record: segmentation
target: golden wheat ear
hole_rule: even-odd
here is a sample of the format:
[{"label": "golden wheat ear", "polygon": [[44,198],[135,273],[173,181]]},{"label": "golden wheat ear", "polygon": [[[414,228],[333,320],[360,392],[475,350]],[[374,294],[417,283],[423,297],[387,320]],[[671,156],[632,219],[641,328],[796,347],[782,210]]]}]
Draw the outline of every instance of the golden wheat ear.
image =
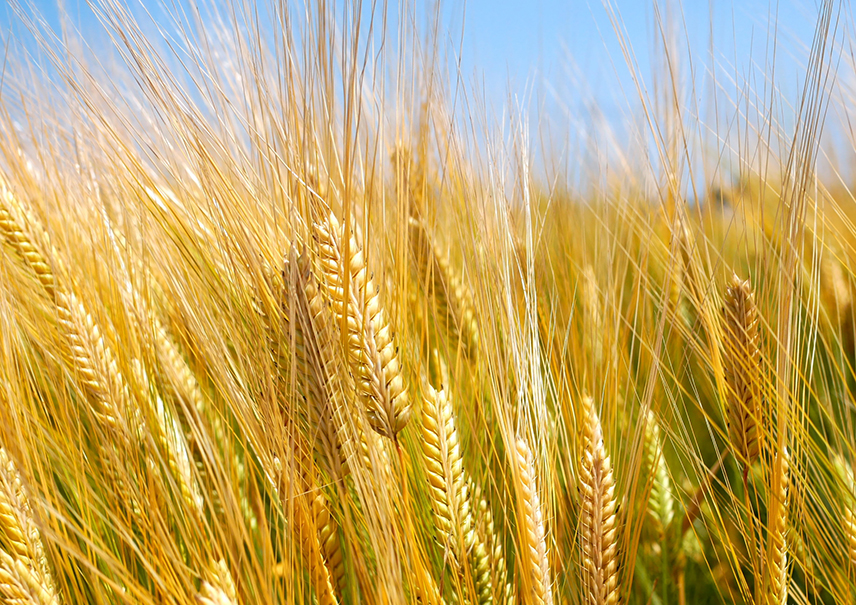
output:
[{"label": "golden wheat ear", "polygon": [[411,241],[416,258],[417,271],[423,284],[429,287],[438,305],[439,314],[457,334],[466,353],[472,358],[477,358],[479,353],[479,331],[473,296],[463,277],[452,265],[448,257],[440,250],[423,222],[411,216],[409,223],[411,234]]},{"label": "golden wheat ear", "polygon": [[471,500],[475,503],[474,512],[474,517],[477,533],[486,551],[488,568],[491,584],[493,588],[493,602],[503,605],[510,605],[513,601],[513,588],[511,583],[507,581],[507,569],[504,551],[502,535],[498,532],[493,520],[493,515],[488,502],[477,483],[471,481]]},{"label": "golden wheat ear", "polygon": [[833,459],[833,466],[838,475],[841,485],[841,499],[842,527],[845,541],[844,556],[850,580],[856,592],[856,482],[851,465],[844,460],[840,455],[836,454]]},{"label": "golden wheat ear", "polygon": [[615,489],[610,459],[605,450],[601,425],[592,398],[584,396],[582,402],[583,425],[582,433],[584,445],[579,477],[581,496],[580,536],[582,557],[583,601],[595,605],[616,605],[619,601],[618,553]]},{"label": "golden wheat ear", "polygon": [[790,460],[788,451],[786,447],[778,455],[773,465],[774,472],[773,480],[769,490],[769,496],[771,500],[768,506],[769,516],[767,525],[768,527],[766,564],[767,584],[765,599],[767,605],[786,605],[788,599],[789,577],[788,552],[788,528]]},{"label": "golden wheat ear", "polygon": [[339,481],[348,471],[341,442],[342,428],[337,420],[347,407],[343,382],[343,372],[335,346],[335,332],[332,318],[320,291],[318,282],[311,270],[310,261],[306,253],[298,257],[292,250],[286,269],[288,273],[288,282],[292,287],[293,309],[284,309],[286,321],[294,320],[296,324],[294,350],[299,381],[303,384],[309,421],[310,441],[315,444],[323,467],[332,481]]},{"label": "golden wheat ear", "polygon": [[465,471],[457,435],[455,416],[448,390],[437,390],[428,384],[424,396],[422,421],[423,457],[429,484],[429,492],[434,512],[436,536],[438,541],[444,548],[449,547],[454,556],[457,570],[465,581],[468,572],[475,591],[475,602],[482,605],[492,601],[493,589],[487,550],[476,530],[470,500],[470,483]]},{"label": "golden wheat ear", "polygon": [[549,563],[547,554],[546,535],[540,500],[533,455],[526,441],[519,437],[514,445],[514,459],[516,470],[514,478],[517,495],[518,555],[518,562],[521,585],[525,595],[522,602],[544,605],[552,605],[553,601]]},{"label": "golden wheat ear", "polygon": [[[357,383],[359,395],[365,406],[370,424],[376,432],[394,440],[409,421],[413,411],[406,386],[392,329],[386,318],[379,291],[371,279],[362,247],[355,234],[345,234],[337,219],[331,213],[325,220],[313,223],[313,234],[317,248],[320,279],[340,324],[346,328],[349,362]],[[342,252],[342,241],[348,237],[349,258],[345,259]]]},{"label": "golden wheat ear", "polygon": [[49,567],[40,533],[35,522],[27,495],[15,465],[5,448],[0,445],[0,594],[4,599],[4,603],[27,605],[59,605],[60,601]]},{"label": "golden wheat ear", "polygon": [[211,565],[204,578],[200,588],[200,592],[196,595],[196,600],[199,605],[238,605],[237,592],[232,577],[224,560],[219,560]]},{"label": "golden wheat ear", "polygon": [[758,315],[753,293],[749,281],[741,279],[734,274],[727,290],[723,309],[724,331],[724,366],[727,386],[726,405],[726,418],[731,446],[735,455],[744,467],[744,474],[759,457],[762,449],[762,431],[759,425],[762,421],[762,380],[758,327]]}]

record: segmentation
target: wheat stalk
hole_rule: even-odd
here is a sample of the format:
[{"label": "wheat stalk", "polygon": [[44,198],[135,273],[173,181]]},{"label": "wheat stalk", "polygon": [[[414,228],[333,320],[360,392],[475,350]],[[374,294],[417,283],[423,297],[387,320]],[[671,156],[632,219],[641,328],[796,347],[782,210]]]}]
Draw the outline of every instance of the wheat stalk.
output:
[{"label": "wheat stalk", "polygon": [[583,583],[585,600],[593,605],[616,605],[619,601],[617,526],[616,512],[615,489],[610,461],[605,449],[600,421],[591,398],[584,395],[582,404],[583,424],[583,451],[579,477],[582,507],[580,525]]}]

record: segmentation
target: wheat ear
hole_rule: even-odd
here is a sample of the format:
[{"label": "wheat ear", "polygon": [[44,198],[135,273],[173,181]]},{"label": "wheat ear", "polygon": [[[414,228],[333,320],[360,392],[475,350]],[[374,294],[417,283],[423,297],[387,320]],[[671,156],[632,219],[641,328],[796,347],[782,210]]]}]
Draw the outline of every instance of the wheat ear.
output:
[{"label": "wheat ear", "polygon": [[[99,328],[80,300],[71,292],[59,286],[43,247],[50,250],[50,245],[39,224],[22,209],[12,194],[4,185],[0,202],[0,230],[7,242],[11,244],[26,262],[55,304],[59,323],[65,332],[69,349],[68,356],[100,422],[119,431],[121,435],[127,437],[127,428],[123,414],[131,409],[129,391],[110,350],[104,341]],[[29,235],[30,230],[42,235],[38,238]]]},{"label": "wheat ear", "polygon": [[196,601],[201,605],[237,605],[238,601],[236,588],[233,580],[224,560],[221,559],[211,565],[206,577],[201,584],[200,591],[196,596]]},{"label": "wheat ear", "polygon": [[433,282],[433,290],[443,315],[448,315],[452,320],[467,353],[477,357],[479,350],[479,330],[472,293],[460,273],[453,268],[447,256],[440,251],[423,222],[411,217],[409,223],[413,237],[412,241],[417,254],[417,267],[421,277],[426,283]]},{"label": "wheat ear", "polygon": [[[387,322],[379,293],[369,274],[364,253],[355,234],[344,234],[335,216],[330,214],[325,221],[313,223],[313,230],[318,248],[318,258],[324,286],[340,324],[347,327],[348,352],[351,367],[356,379],[360,397],[366,407],[370,424],[375,431],[393,440],[406,425],[412,414],[412,405],[409,400],[391,327]],[[345,237],[349,238],[349,258],[345,259],[342,253],[341,242]]]},{"label": "wheat ear", "polygon": [[311,441],[317,443],[326,470],[332,480],[336,481],[345,475],[347,470],[340,441],[341,437],[336,417],[346,407],[344,390],[341,382],[343,373],[335,347],[333,324],[316,279],[311,270],[310,261],[305,254],[298,257],[293,251],[287,264],[288,282],[293,285],[292,294],[294,308],[283,310],[287,322],[293,315],[296,319],[295,341],[294,345],[297,369],[304,384],[312,436]]},{"label": "wheat ear", "polygon": [[856,492],[856,484],[851,465],[844,460],[840,455],[836,454],[833,459],[833,465],[842,484],[841,504],[842,512],[842,526],[845,543],[845,565],[849,566],[848,573],[852,583],[856,578]]},{"label": "wheat ear", "polygon": [[150,382],[141,362],[133,359],[132,366],[137,381],[141,388],[148,389],[151,401],[154,402],[154,411],[158,429],[156,436],[160,446],[165,451],[170,470],[178,482],[183,502],[198,519],[202,519],[204,502],[194,471],[195,467],[181,427],[167,407],[161,396]]},{"label": "wheat ear", "polygon": [[471,481],[471,498],[475,505],[474,514],[476,530],[480,540],[484,545],[487,555],[487,562],[492,586],[494,590],[494,601],[502,605],[510,605],[513,600],[513,587],[507,580],[507,569],[503,545],[502,536],[497,533],[490,507],[486,499],[482,495],[481,489],[476,483]]},{"label": "wheat ear", "polygon": [[723,310],[724,328],[724,362],[727,387],[726,414],[730,442],[735,454],[744,466],[744,475],[750,465],[759,458],[761,450],[761,432],[758,426],[762,419],[761,404],[761,383],[760,352],[758,344],[758,316],[753,293],[748,280],[742,280],[734,274],[727,290]]},{"label": "wheat ear", "polygon": [[532,452],[524,439],[518,438],[514,448],[514,460],[516,468],[514,479],[517,498],[517,516],[519,548],[518,561],[522,589],[525,595],[523,602],[539,605],[552,605],[553,601],[549,564],[547,556],[546,536]]},{"label": "wheat ear", "polygon": [[424,397],[422,423],[423,455],[429,486],[437,538],[441,545],[450,548],[459,566],[469,562],[476,595],[476,603],[483,604],[492,602],[492,589],[488,554],[484,544],[475,530],[468,491],[469,487],[460,450],[455,423],[455,416],[447,389],[438,390],[427,384]]},{"label": "wheat ear", "polygon": [[5,239],[17,252],[30,268],[51,299],[53,299],[56,286],[55,276],[51,265],[40,249],[38,244],[21,225],[33,225],[32,219],[20,206],[12,193],[6,186],[5,182],[0,181],[0,229]]},{"label": "wheat ear", "polygon": [[619,602],[618,579],[617,523],[613,476],[609,457],[605,449],[600,422],[591,397],[584,396],[582,409],[583,415],[583,439],[584,445],[579,478],[582,506],[580,528],[584,601],[596,605],[615,605]]},{"label": "wheat ear", "polygon": [[645,460],[651,479],[651,489],[648,504],[648,511],[656,526],[656,530],[662,539],[665,535],[674,518],[674,500],[671,483],[663,452],[663,447],[659,424],[653,412],[649,411],[647,420],[644,446]]},{"label": "wheat ear", "polygon": [[26,605],[59,605],[60,601],[49,567],[40,534],[33,517],[28,498],[24,490],[19,473],[4,447],[0,447],[0,594],[5,598],[4,603]]},{"label": "wheat ear", "polygon": [[769,491],[771,500],[768,506],[768,536],[766,573],[769,579],[765,597],[766,605],[787,605],[789,577],[787,556],[788,546],[789,474],[789,455],[786,447],[776,456],[780,459],[775,461],[773,467],[774,471],[772,484]]}]

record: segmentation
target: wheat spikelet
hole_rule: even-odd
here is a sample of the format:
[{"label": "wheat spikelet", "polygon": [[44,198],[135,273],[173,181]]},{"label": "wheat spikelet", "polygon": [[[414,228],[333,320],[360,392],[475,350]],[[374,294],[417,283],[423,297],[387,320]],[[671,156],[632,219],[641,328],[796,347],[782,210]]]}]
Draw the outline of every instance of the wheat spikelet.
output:
[{"label": "wheat spikelet", "polygon": [[846,547],[847,559],[852,570],[856,571],[856,516],[852,506],[845,506],[843,522],[846,542]]},{"label": "wheat spikelet", "polygon": [[856,579],[856,503],[856,496],[854,492],[854,480],[852,468],[841,456],[836,454],[833,459],[833,465],[843,486],[841,499],[842,517],[842,527],[844,535],[845,559],[850,568],[851,579]]},{"label": "wheat spikelet", "polygon": [[469,482],[464,469],[455,423],[455,415],[447,389],[436,390],[431,385],[427,385],[424,397],[422,422],[423,454],[434,515],[437,538],[441,545],[450,548],[463,574],[463,563],[469,563],[475,591],[475,601],[480,604],[492,602],[493,597],[488,552],[475,527],[469,496]]},{"label": "wheat spikelet", "polygon": [[33,517],[28,498],[24,490],[19,473],[4,447],[0,447],[0,594],[11,604],[58,605],[60,601],[49,567],[40,534]]},{"label": "wheat spikelet", "polygon": [[767,605],[786,605],[788,597],[789,572],[788,567],[788,520],[789,498],[789,455],[786,447],[779,454],[780,459],[772,467],[778,471],[770,490],[770,496],[773,500],[769,505],[770,517],[768,521],[768,547],[766,572],[768,576],[768,587],[765,597]]},{"label": "wheat spikelet", "polygon": [[726,300],[723,308],[724,332],[724,363],[727,386],[726,415],[730,441],[740,462],[747,467],[757,460],[761,451],[761,432],[758,425],[762,420],[761,410],[760,355],[758,344],[758,317],[753,294],[748,280],[742,280],[734,274],[726,293]]},{"label": "wheat spikelet", "polygon": [[585,322],[584,343],[586,354],[593,359],[594,367],[600,366],[603,361],[603,335],[604,323],[602,311],[603,304],[600,295],[596,275],[594,269],[591,265],[587,265],[583,272],[581,282],[581,305]]},{"label": "wheat spikelet", "polygon": [[591,398],[586,395],[583,399],[583,438],[584,446],[579,478],[582,507],[580,525],[584,601],[596,605],[616,605],[619,601],[616,503],[614,493],[614,484],[610,460],[605,450],[600,422]]},{"label": "wheat spikelet", "polygon": [[455,544],[464,522],[461,518],[463,502],[466,494],[466,483],[455,424],[454,414],[445,390],[436,390],[428,384],[424,395],[422,425],[422,443],[423,455],[428,481],[438,540],[442,545]]},{"label": "wheat spikelet", "polygon": [[[124,433],[126,429],[122,414],[131,409],[129,392],[112,354],[104,342],[99,328],[78,298],[71,292],[59,287],[47,256],[41,246],[50,247],[47,237],[35,238],[29,232],[43,233],[37,221],[26,213],[3,183],[2,200],[0,207],[0,229],[4,237],[27,263],[47,292],[55,301],[58,323],[64,328],[69,348],[68,354],[77,376],[90,398],[95,415],[102,423]],[[26,223],[21,222],[25,217]]]},{"label": "wheat spikelet", "polygon": [[515,442],[514,452],[516,471],[514,479],[517,496],[519,545],[520,551],[518,558],[522,588],[521,602],[539,605],[552,605],[553,601],[549,565],[547,557],[546,536],[539,495],[533,456],[529,447],[524,439],[520,438]]},{"label": "wheat spikelet", "polygon": [[852,295],[849,282],[839,261],[831,251],[823,255],[819,268],[819,277],[821,297],[826,308],[836,325],[840,326],[845,318],[851,313],[852,305]]},{"label": "wheat spikelet", "polygon": [[[342,258],[340,242],[345,236],[335,217],[331,213],[325,221],[313,223],[313,231],[318,248],[318,259],[325,289],[340,322],[347,326],[349,360],[356,379],[359,393],[366,408],[372,429],[392,440],[408,423],[412,412],[391,327],[387,322],[378,291],[370,278],[361,246],[355,235],[349,235],[350,259]],[[345,270],[349,272],[347,300],[345,300]]]},{"label": "wheat spikelet", "polygon": [[159,360],[176,394],[199,414],[205,417],[207,410],[197,378],[184,359],[175,343],[157,317],[152,317],[154,341],[156,346]]},{"label": "wheat spikelet", "polygon": [[324,560],[324,552],[319,533],[311,516],[311,504],[306,501],[307,497],[299,494],[294,509],[302,546],[302,553],[308,565],[311,580],[319,605],[336,605],[338,602],[334,588],[332,575]]},{"label": "wheat spikelet", "polygon": [[237,592],[233,580],[224,560],[221,559],[211,565],[206,577],[203,581],[200,587],[200,591],[196,596],[196,601],[201,605],[238,605]]}]

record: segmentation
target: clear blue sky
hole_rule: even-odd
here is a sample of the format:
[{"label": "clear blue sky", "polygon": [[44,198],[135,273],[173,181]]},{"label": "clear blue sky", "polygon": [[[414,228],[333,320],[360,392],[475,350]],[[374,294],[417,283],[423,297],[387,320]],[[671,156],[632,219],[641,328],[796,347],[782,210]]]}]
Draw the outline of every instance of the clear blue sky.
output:
[{"label": "clear blue sky", "polygon": [[[448,0],[443,3],[448,48],[462,48],[462,73],[469,83],[482,81],[489,100],[497,110],[508,100],[507,90],[514,94],[518,104],[527,103],[528,109],[579,113],[585,104],[595,104],[607,119],[619,122],[627,107],[638,106],[638,99],[605,5],[609,1],[622,22],[647,87],[652,85],[651,75],[657,71],[655,46],[656,26],[654,0],[469,0],[466,4]],[[710,66],[715,63],[721,76],[751,79],[753,62],[763,70],[769,65],[770,33],[774,22],[778,28],[776,82],[787,98],[795,99],[814,28],[817,8],[814,0],[685,0],[658,0],[662,15],[671,12],[680,45],[690,50],[697,88],[710,87]],[[86,0],[64,0],[64,6],[77,26],[85,35],[98,29]],[[57,0],[29,0],[51,25],[57,26]],[[12,20],[12,9],[0,6],[0,31],[6,39]],[[125,0],[133,6],[158,7],[164,0]],[[686,85],[689,64],[685,60],[681,67]],[[182,4],[192,0],[165,0]],[[12,31],[23,32],[20,23]]]}]

